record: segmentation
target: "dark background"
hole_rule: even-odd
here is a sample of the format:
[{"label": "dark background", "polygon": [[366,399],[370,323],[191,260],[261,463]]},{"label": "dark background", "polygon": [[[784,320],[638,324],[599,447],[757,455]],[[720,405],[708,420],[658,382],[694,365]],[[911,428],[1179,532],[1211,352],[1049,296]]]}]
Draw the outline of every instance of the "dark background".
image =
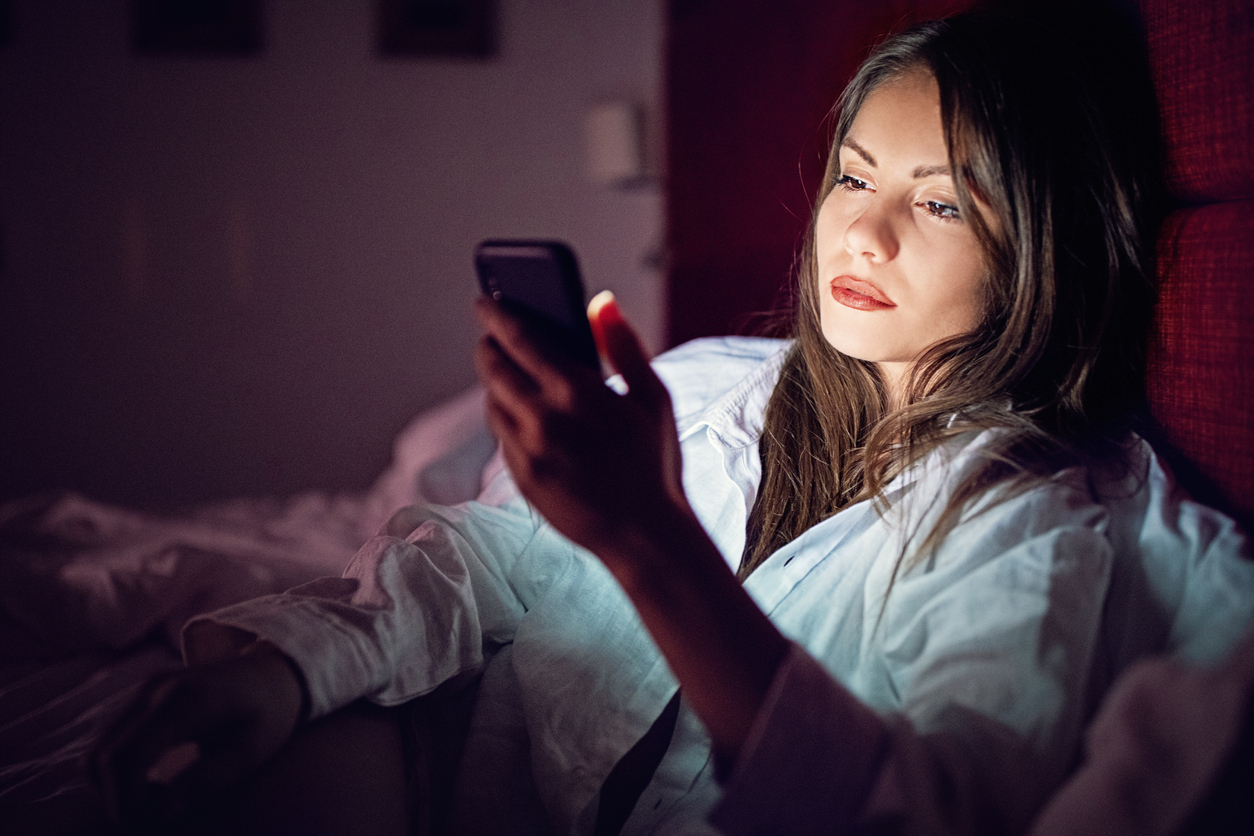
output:
[{"label": "dark background", "polygon": [[415,413],[473,383],[472,249],[482,237],[564,237],[579,251],[590,287],[613,287],[656,348],[661,341],[661,193],[656,185],[625,191],[595,186],[584,173],[584,117],[592,105],[621,97],[660,112],[662,7],[660,0],[596,3],[568,0],[507,0],[498,4],[495,53],[490,56],[383,54],[375,0],[230,0],[225,6],[260,9],[260,37],[253,48],[216,51],[203,42],[182,53],[168,41],[136,52],[130,1],[9,0],[12,40],[0,49],[0,499],[64,487],[125,504],[166,508],[216,497],[362,489],[388,464],[394,436]]}]

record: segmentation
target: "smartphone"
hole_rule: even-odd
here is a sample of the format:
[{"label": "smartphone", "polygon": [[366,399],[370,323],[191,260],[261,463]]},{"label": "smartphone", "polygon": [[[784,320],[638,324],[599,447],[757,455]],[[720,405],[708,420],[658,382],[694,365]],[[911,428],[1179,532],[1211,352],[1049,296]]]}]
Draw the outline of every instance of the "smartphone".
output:
[{"label": "smartphone", "polygon": [[480,286],[484,294],[505,305],[543,322],[563,351],[573,359],[599,372],[600,362],[586,314],[585,293],[576,258],[570,246],[556,241],[510,240],[485,240],[476,247],[474,258]]}]

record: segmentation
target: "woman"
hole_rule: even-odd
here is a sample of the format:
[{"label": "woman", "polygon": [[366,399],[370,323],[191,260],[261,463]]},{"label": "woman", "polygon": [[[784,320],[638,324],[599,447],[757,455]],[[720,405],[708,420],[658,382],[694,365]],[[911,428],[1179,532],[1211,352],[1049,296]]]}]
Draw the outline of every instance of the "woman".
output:
[{"label": "woman", "polygon": [[[451,816],[464,832],[690,832],[714,826],[729,832],[887,829],[1020,832],[1066,773],[1093,701],[1130,659],[1166,647],[1209,659],[1222,654],[1249,621],[1254,577],[1236,555],[1248,547],[1226,519],[1183,500],[1125,419],[1138,394],[1149,299],[1139,178],[1116,156],[1112,131],[1056,49],[1025,26],[965,15],[895,36],[866,61],[844,96],[820,201],[800,263],[795,342],[733,339],[689,343],[650,364],[612,302],[591,310],[594,331],[628,391],[620,396],[549,349],[542,332],[484,301],[477,310],[486,332],[476,357],[503,457],[478,504],[402,510],[338,578],[224,610],[187,627],[188,673],[160,685],[104,744],[98,762],[107,793],[125,812],[234,779],[282,748],[278,763],[329,724],[314,725],[283,747],[302,716],[323,717],[363,696],[386,706],[457,686],[486,668]],[[352,736],[397,747],[390,718]]]}]

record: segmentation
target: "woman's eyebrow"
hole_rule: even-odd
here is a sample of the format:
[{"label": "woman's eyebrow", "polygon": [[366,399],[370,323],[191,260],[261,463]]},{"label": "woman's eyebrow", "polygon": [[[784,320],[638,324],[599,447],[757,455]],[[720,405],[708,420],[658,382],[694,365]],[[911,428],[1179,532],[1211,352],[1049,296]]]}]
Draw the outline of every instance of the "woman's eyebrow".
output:
[{"label": "woman's eyebrow", "polygon": [[853,140],[847,137],[842,141],[841,145],[854,151],[872,167],[877,167],[877,163],[872,155]]},{"label": "woman's eyebrow", "polygon": [[934,176],[943,175],[947,176],[951,175],[951,170],[949,166],[944,165],[938,166],[920,166],[914,169],[911,176],[915,179],[919,179]]},{"label": "woman's eyebrow", "polygon": [[[917,166],[912,173],[912,178],[919,179],[935,176],[949,176],[952,172],[948,165]],[[847,147],[853,151],[872,167],[878,167],[875,158],[870,153],[851,138],[846,137],[841,143],[842,147]]]}]

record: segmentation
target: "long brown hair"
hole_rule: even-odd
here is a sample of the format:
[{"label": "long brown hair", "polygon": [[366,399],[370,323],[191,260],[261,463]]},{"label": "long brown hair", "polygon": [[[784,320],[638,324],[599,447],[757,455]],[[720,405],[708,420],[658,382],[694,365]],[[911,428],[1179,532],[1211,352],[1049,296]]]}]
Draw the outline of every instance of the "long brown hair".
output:
[{"label": "long brown hair", "polygon": [[[841,354],[825,340],[820,325],[814,218],[798,259],[793,344],[768,405],[760,447],[763,475],[749,520],[739,575],[746,578],[769,555],[818,522],[857,501],[880,498],[886,484],[949,437],[976,429],[1004,428],[983,452],[980,467],[965,472],[929,534],[904,538],[914,557],[901,556],[894,578],[942,540],[977,498],[1000,485],[1008,497],[1070,464],[1115,455],[1127,434],[1123,419],[1141,396],[1145,338],[1153,296],[1146,250],[1148,217],[1140,210],[1148,188],[1135,167],[1115,153],[1115,136],[1074,61],[1060,54],[1060,43],[1028,23],[977,13],[919,25],[886,41],[865,61],[837,103],[834,137],[816,211],[839,178],[838,150],[865,99],[880,86],[913,71],[928,72],[938,83],[945,138],[961,215],[968,219],[984,252],[988,273],[982,322],[971,332],[945,340],[924,352],[906,381],[903,405],[893,408],[876,365]],[[974,191],[993,217],[992,223],[975,207]]]}]

